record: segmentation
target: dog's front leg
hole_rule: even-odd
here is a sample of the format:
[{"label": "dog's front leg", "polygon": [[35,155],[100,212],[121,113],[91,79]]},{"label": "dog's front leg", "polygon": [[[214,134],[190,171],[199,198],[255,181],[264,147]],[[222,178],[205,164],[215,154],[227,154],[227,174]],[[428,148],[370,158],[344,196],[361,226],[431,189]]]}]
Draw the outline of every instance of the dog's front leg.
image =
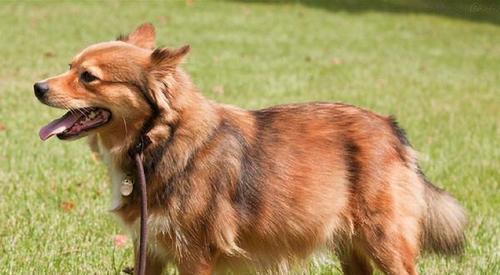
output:
[{"label": "dog's front leg", "polygon": [[[146,258],[146,274],[149,275],[161,275],[166,265],[166,261],[157,255],[151,250],[147,249]],[[134,257],[135,261],[133,272],[133,274],[138,274],[139,268],[138,264],[139,252],[139,248],[138,241],[134,241]]]},{"label": "dog's front leg", "polygon": [[180,275],[209,275],[213,274],[215,265],[218,257],[217,258],[218,253],[216,254],[214,253],[210,255],[203,255],[192,257],[186,260],[182,260],[178,263],[178,267]]}]

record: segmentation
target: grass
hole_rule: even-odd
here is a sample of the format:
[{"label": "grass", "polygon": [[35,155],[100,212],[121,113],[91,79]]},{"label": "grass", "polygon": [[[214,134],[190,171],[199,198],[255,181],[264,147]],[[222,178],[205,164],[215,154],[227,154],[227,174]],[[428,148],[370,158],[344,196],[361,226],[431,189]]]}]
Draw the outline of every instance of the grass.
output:
[{"label": "grass", "polygon": [[[365,107],[380,113],[396,115],[407,131],[414,146],[421,154],[421,164],[431,180],[456,196],[466,207],[469,215],[468,242],[464,257],[446,258],[431,255],[420,258],[418,269],[423,274],[500,274],[500,268],[500,132],[500,6],[492,1],[474,1],[473,5],[462,1],[441,1],[439,5],[426,1],[307,1],[300,3],[279,1],[261,2],[195,0],[193,4],[178,2],[142,4],[134,2],[24,3],[0,2],[0,185],[0,274],[118,274],[123,267],[132,263],[131,246],[119,247],[113,245],[112,236],[122,231],[108,211],[110,192],[104,167],[92,161],[84,140],[65,144],[55,139],[42,143],[37,136],[38,128],[61,112],[40,105],[33,96],[32,85],[35,81],[65,71],[70,58],[85,45],[111,39],[145,21],[151,21],[157,26],[160,45],[177,46],[188,42],[194,48],[186,67],[207,98],[248,108],[257,108],[282,103],[313,101],[341,101]],[[310,274],[339,274],[338,264],[333,258],[310,266]]]}]

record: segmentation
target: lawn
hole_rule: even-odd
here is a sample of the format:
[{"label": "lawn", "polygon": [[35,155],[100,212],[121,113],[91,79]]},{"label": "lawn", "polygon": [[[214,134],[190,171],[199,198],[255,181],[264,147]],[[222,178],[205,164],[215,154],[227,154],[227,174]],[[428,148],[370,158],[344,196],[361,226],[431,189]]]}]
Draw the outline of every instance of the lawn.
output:
[{"label": "lawn", "polygon": [[[457,258],[447,258],[431,255],[422,256],[417,267],[422,274],[500,274],[500,130],[500,4],[495,1],[416,1],[312,1],[296,2],[274,1],[224,1],[195,0],[163,3],[143,4],[132,2],[24,3],[0,2],[0,226],[0,274],[118,274],[123,267],[133,262],[130,241],[123,246],[115,244],[112,237],[123,232],[107,209],[111,198],[104,166],[92,160],[84,140],[68,143],[53,139],[42,144],[37,135],[39,127],[63,112],[38,104],[31,87],[35,81],[65,71],[72,56],[89,43],[112,39],[147,20],[157,26],[159,45],[178,46],[188,42],[193,49],[185,67],[207,98],[252,109],[283,103],[314,101],[339,101],[361,106],[383,114],[394,114],[406,129],[414,146],[420,153],[421,164],[431,180],[451,193],[466,207],[469,217],[465,255]],[[310,265],[310,274],[340,274],[338,263],[326,257]]]}]

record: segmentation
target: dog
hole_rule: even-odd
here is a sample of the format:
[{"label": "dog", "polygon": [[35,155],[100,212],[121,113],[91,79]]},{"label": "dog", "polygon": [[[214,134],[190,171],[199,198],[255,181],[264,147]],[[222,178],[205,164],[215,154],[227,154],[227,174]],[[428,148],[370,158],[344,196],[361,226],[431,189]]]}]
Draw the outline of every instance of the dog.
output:
[{"label": "dog", "polygon": [[36,83],[34,89],[36,97],[45,105],[69,110],[67,114],[40,129],[40,139],[45,140],[54,135],[63,140],[72,140],[87,136],[94,151],[98,152],[108,168],[112,187],[112,210],[130,232],[136,245],[139,227],[140,199],[134,163],[128,152],[139,140],[144,141],[143,162],[147,183],[149,214],[147,218],[149,229],[147,264],[147,274],[160,274],[168,263],[175,264],[181,274],[211,274],[219,272],[287,274],[300,271],[307,259],[319,251],[328,251],[338,256],[344,274],[371,274],[376,267],[386,274],[416,274],[416,259],[423,250],[452,254],[460,253],[464,248],[466,220],[465,211],[454,198],[430,182],[419,167],[415,152],[395,119],[342,103],[313,103],[284,105],[251,111],[210,101],[203,97],[180,65],[190,50],[188,45],[177,48],[155,48],[155,28],[147,22],[129,34],[112,41],[91,45],[73,57],[68,72]]}]

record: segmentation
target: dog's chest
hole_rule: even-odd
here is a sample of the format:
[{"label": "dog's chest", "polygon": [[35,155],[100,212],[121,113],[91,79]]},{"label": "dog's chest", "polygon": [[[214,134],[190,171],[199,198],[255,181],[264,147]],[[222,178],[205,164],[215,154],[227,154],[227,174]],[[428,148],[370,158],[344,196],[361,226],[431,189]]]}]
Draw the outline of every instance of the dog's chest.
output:
[{"label": "dog's chest", "polygon": [[[173,239],[178,243],[186,243],[185,236],[178,226],[171,222],[168,215],[150,215],[148,218],[149,231],[150,231],[148,243],[149,249],[159,257],[168,258],[168,254],[167,251],[172,249],[167,249],[159,244],[173,243]],[[121,209],[124,204],[126,203],[127,197],[123,195],[124,191],[123,188],[124,180],[125,180],[131,177],[117,165],[114,163],[112,155],[102,144],[98,138],[98,147],[102,160],[107,166],[109,176],[111,180],[111,206],[110,210],[119,214],[119,211],[113,211]],[[122,225],[126,229],[136,238],[139,236],[139,219],[127,223],[121,215],[117,214]]]},{"label": "dog's chest", "polygon": [[112,157],[110,153],[102,144],[98,138],[99,152],[103,161],[106,165],[108,169],[108,173],[111,180],[111,205],[110,210],[115,210],[121,207],[123,203],[123,199],[122,192],[123,187],[122,186],[124,182],[128,177],[126,172],[119,168],[113,161]]}]

